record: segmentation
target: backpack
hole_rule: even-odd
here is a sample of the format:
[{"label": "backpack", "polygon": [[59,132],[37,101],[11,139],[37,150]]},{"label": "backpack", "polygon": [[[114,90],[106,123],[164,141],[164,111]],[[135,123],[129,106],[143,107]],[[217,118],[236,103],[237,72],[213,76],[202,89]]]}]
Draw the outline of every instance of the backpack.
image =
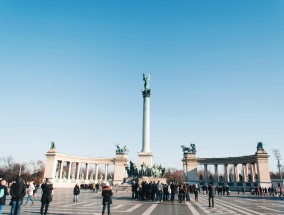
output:
[{"label": "backpack", "polygon": [[4,189],[3,187],[0,191],[0,197],[1,199],[4,195]]}]

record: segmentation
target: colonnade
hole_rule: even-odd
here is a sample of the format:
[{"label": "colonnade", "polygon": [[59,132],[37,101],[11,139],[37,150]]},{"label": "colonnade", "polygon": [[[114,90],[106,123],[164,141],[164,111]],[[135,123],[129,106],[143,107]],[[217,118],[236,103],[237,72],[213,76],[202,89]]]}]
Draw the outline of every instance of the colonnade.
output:
[{"label": "colonnade", "polygon": [[[84,180],[96,180],[94,181],[103,180],[107,180],[108,178],[108,172],[109,165],[114,163],[104,163],[106,164],[99,163],[85,163],[73,161],[57,160],[56,163],[56,168],[54,169],[55,173],[55,178],[58,179],[63,179]],[[104,165],[105,167],[104,176],[103,174],[99,175],[99,165]],[[90,174],[90,166],[93,164],[95,165],[95,172]],[[81,171],[81,167],[83,170],[85,171]]]},{"label": "colonnade", "polygon": [[[229,164],[225,163],[227,164],[213,164],[214,166],[214,176],[213,181],[218,182],[253,182],[257,181],[256,174],[257,176],[257,164],[255,163],[242,163],[242,173],[243,179],[241,180],[240,181],[238,163],[232,164],[233,166],[233,179],[232,177],[230,181],[230,174],[228,170]],[[208,169],[208,165],[211,165],[206,163],[207,164],[202,164],[204,167],[204,181],[209,181]],[[219,166],[223,166],[224,170],[223,179],[221,180],[220,181],[219,174]],[[249,173],[249,165],[250,166],[250,175]],[[249,180],[249,174],[251,177]]]},{"label": "colonnade", "polygon": [[[256,184],[259,186],[271,186],[271,182],[270,178],[268,160],[269,155],[265,152],[263,148],[259,148],[256,153],[252,155],[235,157],[213,158],[196,158],[196,152],[185,153],[182,160],[183,164],[184,176],[184,180],[190,183],[201,183],[207,184],[213,182],[215,184],[222,183],[226,185],[233,186],[238,186],[237,182],[238,183],[242,183],[246,186],[256,186]],[[200,181],[200,172],[198,172],[197,167],[201,165],[204,167],[203,177]],[[213,177],[209,177],[209,172],[208,168],[209,164],[214,166],[214,170],[210,172]],[[219,177],[221,168],[225,168],[222,172],[222,178]],[[239,165],[242,165],[242,170],[241,174],[239,174]],[[232,168],[228,169],[230,165]],[[240,175],[243,177],[240,179]]]}]

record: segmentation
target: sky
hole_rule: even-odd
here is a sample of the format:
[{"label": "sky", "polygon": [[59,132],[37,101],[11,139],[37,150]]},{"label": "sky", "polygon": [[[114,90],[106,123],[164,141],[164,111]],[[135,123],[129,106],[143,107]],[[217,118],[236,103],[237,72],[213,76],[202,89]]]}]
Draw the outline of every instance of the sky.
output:
[{"label": "sky", "polygon": [[16,161],[45,160],[45,154],[50,147],[50,142],[54,141],[59,153],[72,155],[109,158],[115,156],[115,144],[126,145],[129,149],[129,159],[138,163],[138,153],[142,148],[143,74],[151,73],[151,132],[150,147],[153,154],[153,162],[164,166],[182,169],[182,145],[196,144],[197,157],[231,157],[255,154],[258,141],[262,141],[265,149],[270,156],[269,165],[272,172],[277,170],[275,159],[271,149],[279,149],[284,157],[284,20],[284,1],[278,0],[265,1],[259,0],[229,0],[146,1],[112,1],[34,0],[17,1],[1,0],[0,5],[0,129],[1,157],[13,156]]}]

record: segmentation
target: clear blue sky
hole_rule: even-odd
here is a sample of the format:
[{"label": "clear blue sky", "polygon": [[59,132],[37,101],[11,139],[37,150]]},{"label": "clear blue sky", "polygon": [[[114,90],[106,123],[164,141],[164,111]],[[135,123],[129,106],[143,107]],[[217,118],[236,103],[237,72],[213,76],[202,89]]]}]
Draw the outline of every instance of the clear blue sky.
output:
[{"label": "clear blue sky", "polygon": [[[17,161],[45,159],[44,155],[50,147],[50,142],[54,141],[60,153],[76,155],[100,157],[113,157],[115,150],[114,142],[129,146],[129,158],[137,163],[142,144],[142,110],[143,100],[141,92],[143,86],[142,73],[151,73],[151,149],[154,155],[154,163],[160,163],[164,166],[182,168],[182,152],[180,145],[189,145],[191,141],[196,144],[198,157],[218,157],[247,155],[255,153],[257,142],[262,141],[267,152],[271,154],[273,148],[279,149],[284,157],[284,0],[262,1],[258,0],[218,1],[166,1],[62,1],[14,1],[2,0],[0,4],[0,132],[1,156],[12,155]],[[276,170],[276,163],[272,155],[269,160],[272,170]]]}]

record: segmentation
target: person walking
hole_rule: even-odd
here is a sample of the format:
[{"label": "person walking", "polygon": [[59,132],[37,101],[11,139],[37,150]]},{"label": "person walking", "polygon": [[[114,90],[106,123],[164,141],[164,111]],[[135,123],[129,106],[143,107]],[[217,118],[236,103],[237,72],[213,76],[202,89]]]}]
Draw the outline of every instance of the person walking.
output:
[{"label": "person walking", "polygon": [[31,204],[34,205],[34,200],[32,199],[33,195],[33,191],[35,190],[35,185],[34,187],[33,182],[32,180],[29,184],[29,187],[27,191],[27,196],[28,194],[27,199],[24,205],[26,205],[27,204],[29,200],[33,203]]},{"label": "person walking", "polygon": [[102,215],[104,215],[106,207],[107,205],[108,215],[110,215],[110,204],[112,204],[112,199],[111,197],[113,194],[112,190],[108,182],[106,182],[103,187],[102,192],[103,200],[102,205],[103,203]]},{"label": "person walking", "polygon": [[209,207],[211,207],[211,201],[212,203],[212,207],[214,207],[214,199],[216,192],[214,187],[211,183],[208,188],[209,193],[208,191],[209,201]]},{"label": "person walking", "polygon": [[3,209],[5,205],[6,201],[6,196],[9,195],[7,187],[7,183],[6,180],[1,180],[0,189],[0,215],[2,215]]},{"label": "person walking", "polygon": [[15,183],[13,183],[10,189],[10,194],[12,198],[11,199],[11,208],[10,215],[20,215],[21,208],[24,196],[25,196],[26,192],[25,184],[21,181],[19,176],[17,176],[15,180]]},{"label": "person walking", "polygon": [[41,207],[40,211],[41,215],[46,215],[48,210],[49,204],[52,200],[53,186],[49,181],[49,180],[47,177],[45,181],[41,186],[42,192],[41,203]]},{"label": "person walking", "polygon": [[78,183],[77,183],[74,188],[73,191],[74,197],[73,198],[73,202],[78,202],[78,197],[80,193],[80,188]]}]

